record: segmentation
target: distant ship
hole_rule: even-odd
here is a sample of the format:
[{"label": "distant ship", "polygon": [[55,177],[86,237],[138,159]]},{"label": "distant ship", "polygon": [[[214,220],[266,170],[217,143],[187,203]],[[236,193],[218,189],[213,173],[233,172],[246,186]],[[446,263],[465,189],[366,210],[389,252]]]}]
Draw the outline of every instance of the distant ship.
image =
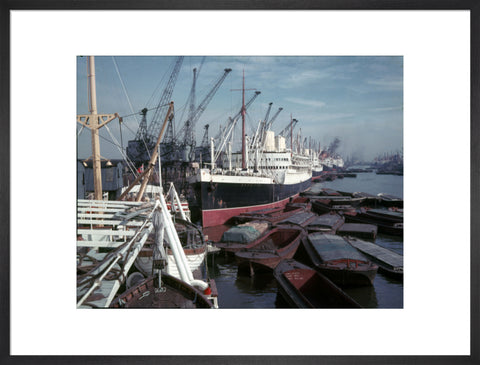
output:
[{"label": "distant ship", "polygon": [[321,176],[324,170],[323,166],[320,160],[318,155],[315,151],[311,151],[312,155],[312,180],[314,180]]},{"label": "distant ship", "polygon": [[324,170],[327,171],[335,170],[344,167],[344,162],[343,158],[337,155],[335,156],[329,156],[325,158],[320,159],[320,163],[322,164]]}]

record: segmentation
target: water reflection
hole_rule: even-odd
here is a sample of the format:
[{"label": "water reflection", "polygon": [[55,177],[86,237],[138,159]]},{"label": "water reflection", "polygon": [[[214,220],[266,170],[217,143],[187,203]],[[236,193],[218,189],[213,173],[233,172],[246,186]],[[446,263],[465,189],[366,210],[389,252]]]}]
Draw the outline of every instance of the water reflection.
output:
[{"label": "water reflection", "polygon": [[235,281],[235,285],[238,289],[242,291],[253,295],[257,295],[260,293],[276,293],[277,289],[276,282],[272,274],[264,273],[260,274],[256,274],[253,276],[237,275],[237,279]]},{"label": "water reflection", "polygon": [[374,281],[378,297],[379,298],[377,308],[403,308],[403,283],[389,277],[382,275],[380,272],[376,277]]},{"label": "water reflection", "polygon": [[346,293],[356,301],[360,305],[365,308],[377,308],[378,304],[375,287],[373,286],[361,286],[363,287],[358,287],[342,288],[344,291]]}]

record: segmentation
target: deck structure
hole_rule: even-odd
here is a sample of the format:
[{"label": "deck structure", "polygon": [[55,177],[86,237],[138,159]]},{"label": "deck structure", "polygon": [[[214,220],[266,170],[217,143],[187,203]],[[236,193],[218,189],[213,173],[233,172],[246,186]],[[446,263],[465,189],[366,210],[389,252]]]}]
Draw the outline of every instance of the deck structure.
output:
[{"label": "deck structure", "polygon": [[116,201],[88,200],[77,200],[77,308],[109,307],[117,292],[140,251],[154,227],[151,218],[159,203],[151,203]]},{"label": "deck structure", "polygon": [[372,224],[350,223],[345,223],[337,230],[337,234],[343,236],[352,236],[374,240],[376,239],[378,228],[377,226]]},{"label": "deck structure", "polygon": [[368,257],[378,265],[380,271],[386,274],[403,280],[403,256],[393,251],[373,243],[350,237],[346,239],[351,245]]}]

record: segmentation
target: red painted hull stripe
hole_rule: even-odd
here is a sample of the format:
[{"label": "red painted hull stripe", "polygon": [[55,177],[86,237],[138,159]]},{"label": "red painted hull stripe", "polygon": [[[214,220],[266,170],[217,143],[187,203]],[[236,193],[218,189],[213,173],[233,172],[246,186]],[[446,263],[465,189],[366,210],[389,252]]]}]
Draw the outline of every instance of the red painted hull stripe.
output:
[{"label": "red painted hull stripe", "polygon": [[259,205],[244,207],[231,208],[208,210],[202,210],[202,223],[203,227],[207,227],[216,226],[224,224],[231,218],[242,213],[254,211],[262,209],[281,207],[283,208],[291,199],[300,196],[297,194],[289,198],[285,199],[277,202]]}]

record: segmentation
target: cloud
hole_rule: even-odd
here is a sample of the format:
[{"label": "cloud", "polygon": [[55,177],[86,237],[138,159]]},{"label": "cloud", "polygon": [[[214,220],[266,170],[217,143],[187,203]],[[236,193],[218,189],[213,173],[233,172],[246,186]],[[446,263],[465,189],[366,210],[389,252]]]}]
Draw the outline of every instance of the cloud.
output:
[{"label": "cloud", "polygon": [[317,100],[310,100],[299,98],[294,98],[296,97],[290,98],[292,97],[288,97],[284,99],[289,102],[291,102],[297,104],[309,106],[317,108],[321,108],[325,106],[326,104],[327,103]]},{"label": "cloud", "polygon": [[383,79],[372,80],[368,80],[367,82],[368,84],[380,87],[381,89],[394,90],[401,90],[403,87],[403,81],[402,79],[394,78],[390,79],[386,78],[381,78]]},{"label": "cloud", "polygon": [[374,112],[392,111],[396,111],[403,110],[403,106],[394,106],[396,107],[391,107],[377,108],[369,109]]}]

